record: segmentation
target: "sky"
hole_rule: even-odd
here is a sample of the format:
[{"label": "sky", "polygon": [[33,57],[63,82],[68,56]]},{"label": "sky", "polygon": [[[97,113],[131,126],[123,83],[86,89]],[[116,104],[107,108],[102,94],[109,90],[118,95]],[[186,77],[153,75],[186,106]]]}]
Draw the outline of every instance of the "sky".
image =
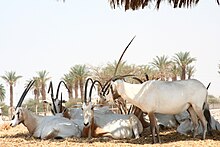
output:
[{"label": "sky", "polygon": [[[209,89],[209,94],[220,97],[220,77],[218,65],[220,64],[220,57],[218,49],[220,49],[220,9],[215,0],[200,0],[197,6],[187,9],[175,9],[171,7],[166,3],[162,2],[160,9],[156,10],[153,6],[135,11],[130,10],[126,11],[121,6],[113,10],[110,6],[108,0],[82,0],[78,1],[72,0],[66,0],[65,3],[57,0],[0,0],[0,76],[4,75],[6,71],[15,71],[17,75],[24,76],[18,80],[14,89],[14,104],[15,106],[24,89],[24,85],[26,81],[37,75],[37,71],[47,70],[55,86],[64,74],[68,73],[70,68],[77,64],[87,64],[95,66],[100,66],[113,61],[118,60],[123,50],[136,34],[136,37],[126,52],[122,59],[129,64],[145,65],[150,63],[157,56],[161,56],[165,55],[171,58],[178,52],[190,52],[190,56],[196,58],[195,66],[196,72],[193,78],[200,80],[206,86],[210,82],[212,83]],[[9,105],[9,86],[0,77],[0,84],[4,84],[6,91],[6,96],[5,103]]]}]

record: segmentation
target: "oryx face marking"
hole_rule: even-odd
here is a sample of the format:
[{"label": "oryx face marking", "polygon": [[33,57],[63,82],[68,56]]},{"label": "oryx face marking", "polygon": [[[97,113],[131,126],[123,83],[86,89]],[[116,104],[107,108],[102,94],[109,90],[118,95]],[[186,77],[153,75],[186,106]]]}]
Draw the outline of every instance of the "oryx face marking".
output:
[{"label": "oryx face marking", "polygon": [[13,127],[19,124],[23,121],[23,116],[22,109],[19,107],[18,107],[15,112],[11,121],[10,127],[11,126]]},{"label": "oryx face marking", "polygon": [[84,102],[82,106],[84,121],[84,125],[85,127],[89,127],[91,125],[92,119],[94,116],[93,107],[91,102],[87,104],[85,103]]}]

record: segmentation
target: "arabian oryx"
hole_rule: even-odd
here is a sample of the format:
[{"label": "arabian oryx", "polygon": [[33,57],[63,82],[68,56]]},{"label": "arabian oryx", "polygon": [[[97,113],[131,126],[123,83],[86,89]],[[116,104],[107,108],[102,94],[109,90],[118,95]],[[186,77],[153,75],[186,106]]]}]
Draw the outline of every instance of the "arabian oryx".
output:
[{"label": "arabian oryx", "polygon": [[157,134],[158,140],[160,143],[159,130],[156,121],[154,113],[169,114],[178,114],[186,110],[190,111],[191,118],[194,123],[194,130],[193,137],[195,137],[197,130],[198,126],[198,122],[197,115],[200,120],[203,126],[203,134],[202,139],[205,139],[207,130],[207,123],[206,119],[209,120],[211,119],[203,115],[208,111],[209,112],[208,108],[207,97],[207,90],[205,86],[199,81],[194,79],[174,81],[163,81],[153,80],[147,81],[141,84],[134,84],[128,83],[123,80],[119,78],[115,78],[111,80],[111,85],[114,91],[115,90],[120,94],[122,98],[126,100],[132,104],[138,107],[144,112],[148,114],[150,120],[152,132],[152,139],[154,144],[156,142],[155,137],[155,127]]},{"label": "arabian oryx", "polygon": [[[84,127],[83,120],[83,113],[81,108],[67,108],[62,105],[63,102],[64,104],[64,100],[62,100],[62,96],[61,94],[61,99],[58,98],[59,90],[61,83],[63,83],[68,90],[67,86],[64,81],[60,81],[60,83],[58,84],[56,96],[54,99],[53,89],[53,85],[51,80],[50,85],[48,91],[48,93],[51,92],[51,95],[52,103],[47,102],[51,107],[51,112],[54,114],[52,115],[61,116],[69,119],[79,126],[79,129],[82,131]],[[109,110],[109,108],[105,106],[106,107],[99,107],[99,108],[95,110],[95,113],[113,113],[113,112]],[[88,82],[91,81],[92,81],[92,79],[88,78],[85,85],[85,92],[86,90],[87,92]],[[86,92],[85,93],[86,96]]]},{"label": "arabian oryx", "polygon": [[21,123],[25,126],[26,126],[28,130],[31,135],[32,136],[43,139],[59,138],[74,137],[79,137],[81,136],[81,132],[78,126],[72,121],[66,118],[58,116],[42,116],[34,114],[30,111],[21,107],[21,105],[23,101],[25,96],[33,84],[35,82],[30,82],[25,90],[22,95],[16,107],[15,113],[11,121],[10,127],[11,126],[13,127]]},{"label": "arabian oryx", "polygon": [[61,100],[58,99],[59,94],[59,90],[62,83],[63,83],[65,87],[69,92],[69,90],[65,82],[64,81],[60,81],[57,88],[56,96],[54,99],[53,86],[52,81],[50,81],[49,90],[48,88],[48,93],[51,92],[51,97],[52,103],[51,103],[46,100],[45,99],[44,103],[48,103],[51,107],[51,111],[53,115],[57,114],[58,113],[62,113],[65,108],[62,104],[62,103],[66,103],[66,101],[62,99],[62,92],[61,95]]},{"label": "arabian oryx", "polygon": [[88,102],[86,99],[86,94],[84,100],[82,107],[84,120],[84,127],[82,135],[84,136],[93,137],[97,137],[102,136],[111,137],[116,139],[123,138],[133,138],[131,137],[139,138],[139,136],[143,131],[143,127],[141,123],[137,117],[133,114],[127,115],[111,113],[99,113],[98,110],[95,114],[93,109],[94,107],[91,102],[91,93],[92,89],[95,84],[96,83],[101,84],[99,81],[95,80],[92,84],[90,91],[89,100]]}]

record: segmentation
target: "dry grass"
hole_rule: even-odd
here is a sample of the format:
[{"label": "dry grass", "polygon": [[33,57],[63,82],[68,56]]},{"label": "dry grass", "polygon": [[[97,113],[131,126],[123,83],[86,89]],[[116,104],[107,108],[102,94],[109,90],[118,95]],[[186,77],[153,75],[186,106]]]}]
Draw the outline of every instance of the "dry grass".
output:
[{"label": "dry grass", "polygon": [[[197,146],[201,147],[205,146],[206,147],[216,147],[220,146],[220,131],[213,131],[213,136],[211,136],[207,135],[206,140],[201,140],[201,136],[197,136],[194,140],[189,134],[189,136],[181,135],[174,130],[175,129],[161,131],[160,135],[161,135],[162,144],[155,144],[153,145],[151,144],[152,140],[151,135],[149,130],[145,130],[142,135],[143,136],[138,139],[127,139],[117,140],[102,138],[94,138],[90,139],[82,138],[72,138],[57,140],[42,140],[31,137],[30,137],[28,132],[26,128],[21,124],[13,128],[9,127],[9,123],[6,123],[1,126],[0,127],[0,147],[30,147],[28,146],[40,147],[51,146],[49,147],[66,146],[78,146],[76,147],[91,146],[107,147],[116,146],[134,146],[132,147],[141,146],[150,146],[159,147],[157,146],[168,147],[172,146],[179,147],[186,147],[190,146],[197,147]],[[220,120],[220,109],[215,109],[211,110],[212,115],[216,120]]]},{"label": "dry grass", "polygon": [[28,132],[26,128],[21,124],[13,128],[11,128],[7,130],[4,129],[0,130],[0,146],[3,147],[9,147],[13,146],[16,147],[23,146],[21,147],[32,146],[51,146],[49,147],[58,146],[76,146],[80,147],[85,146],[99,146],[104,147],[109,146],[107,147],[116,146],[170,146],[176,146],[180,147],[193,146],[220,146],[220,132],[218,131],[213,132],[214,136],[207,136],[207,140],[200,140],[201,136],[197,136],[194,140],[191,136],[179,135],[175,130],[171,130],[161,131],[160,136],[161,134],[162,144],[156,144],[152,145],[151,142],[150,130],[145,130],[141,138],[137,139],[127,139],[117,140],[102,138],[95,138],[91,139],[81,138],[72,138],[57,140],[42,140],[31,137],[30,137]]}]

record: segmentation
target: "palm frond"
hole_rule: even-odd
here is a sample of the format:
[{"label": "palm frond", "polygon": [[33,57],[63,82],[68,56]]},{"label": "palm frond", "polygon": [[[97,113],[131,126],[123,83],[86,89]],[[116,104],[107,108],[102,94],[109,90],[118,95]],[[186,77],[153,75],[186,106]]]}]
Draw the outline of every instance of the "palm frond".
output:
[{"label": "palm frond", "polygon": [[[115,9],[117,5],[119,7],[121,6],[125,8],[125,11],[130,9],[133,10],[138,10],[140,8],[144,9],[147,6],[153,5],[157,8],[155,9],[159,9],[162,1],[164,2],[168,2],[173,8],[191,8],[192,6],[196,6],[198,4],[199,0],[109,0],[110,6],[114,9]],[[219,0],[216,0],[217,4],[220,5]]]}]

